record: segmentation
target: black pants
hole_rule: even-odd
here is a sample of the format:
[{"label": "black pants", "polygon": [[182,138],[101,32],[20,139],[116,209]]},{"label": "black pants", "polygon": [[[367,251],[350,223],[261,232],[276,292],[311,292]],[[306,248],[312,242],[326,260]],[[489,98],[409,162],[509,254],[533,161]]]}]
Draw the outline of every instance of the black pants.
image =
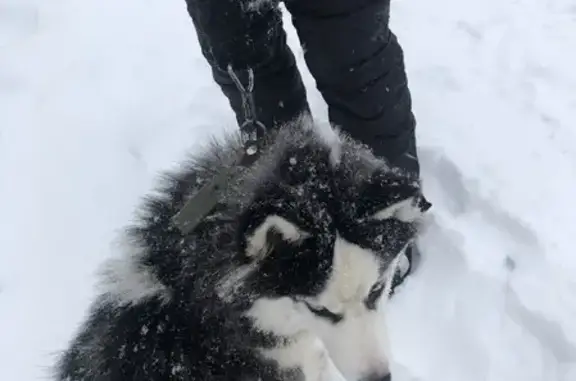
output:
[{"label": "black pants", "polygon": [[[376,154],[417,175],[419,171],[415,139],[415,121],[411,108],[411,99],[404,66],[403,52],[395,36],[388,28],[390,0],[285,0],[285,4],[291,15],[305,54],[305,61],[328,107],[330,121],[355,138],[369,145]],[[236,70],[253,69],[255,77],[254,96],[259,119],[270,129],[290,120],[304,111],[309,111],[305,89],[292,52],[288,46],[277,1],[223,0],[186,0],[189,13],[194,23],[203,54],[211,66],[215,80],[229,100],[239,123],[243,122],[242,102],[238,91],[227,73],[228,64]]]}]

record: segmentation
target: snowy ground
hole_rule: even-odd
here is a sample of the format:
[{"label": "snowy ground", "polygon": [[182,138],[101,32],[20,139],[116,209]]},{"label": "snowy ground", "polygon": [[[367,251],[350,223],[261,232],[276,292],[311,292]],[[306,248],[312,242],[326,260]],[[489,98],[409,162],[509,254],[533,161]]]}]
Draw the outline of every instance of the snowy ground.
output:
[{"label": "snowy ground", "polygon": [[[574,381],[576,376],[576,258],[571,240],[576,236],[576,104],[576,7],[571,0],[397,0],[393,5],[392,24],[404,45],[419,126],[418,135],[428,197],[435,203],[434,222],[422,238],[425,257],[419,272],[396,297],[388,320],[392,330],[395,381]],[[50,0],[0,0],[0,345],[0,381],[45,380],[56,352],[62,349],[79,322],[92,295],[94,269],[107,254],[109,239],[129,218],[140,197],[149,190],[157,171],[167,168],[211,133],[235,127],[233,117],[202,59],[182,0]],[[304,68],[314,107],[322,118],[324,106]],[[297,39],[289,26],[294,47]]]}]

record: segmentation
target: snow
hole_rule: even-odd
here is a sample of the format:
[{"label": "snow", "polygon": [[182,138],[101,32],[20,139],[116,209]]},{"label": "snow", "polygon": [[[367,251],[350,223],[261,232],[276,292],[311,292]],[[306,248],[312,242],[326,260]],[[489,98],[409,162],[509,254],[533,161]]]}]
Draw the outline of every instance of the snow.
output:
[{"label": "snow", "polygon": [[[393,3],[392,24],[404,47],[418,125],[419,146],[427,195],[434,203],[431,223],[422,237],[423,258],[420,270],[393,299],[388,320],[391,329],[394,381],[576,381],[576,257],[571,243],[576,233],[576,71],[576,8],[570,0],[489,0],[481,2],[454,0],[397,0]],[[236,127],[225,98],[212,82],[182,1],[118,0],[0,0],[0,325],[0,380],[28,381],[47,379],[55,355],[64,347],[82,319],[93,296],[94,271],[106,255],[115,233],[130,220],[134,207],[153,184],[157,172],[171,166],[210,135]],[[325,107],[303,62],[300,50],[296,50],[317,116],[325,119]],[[291,45],[298,42],[286,16]]]}]

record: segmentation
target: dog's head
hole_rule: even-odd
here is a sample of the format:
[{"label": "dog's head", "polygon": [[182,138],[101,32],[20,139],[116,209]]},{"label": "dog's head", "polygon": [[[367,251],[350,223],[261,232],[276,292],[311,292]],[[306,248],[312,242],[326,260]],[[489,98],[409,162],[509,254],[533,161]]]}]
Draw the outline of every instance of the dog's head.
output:
[{"label": "dog's head", "polygon": [[336,365],[348,380],[381,378],[389,373],[384,341],[385,329],[379,322],[379,311],[393,275],[395,261],[414,237],[418,221],[424,212],[418,182],[394,172],[364,148],[338,135],[331,141],[313,132],[303,139],[296,139],[288,144],[280,144],[272,174],[260,184],[256,195],[241,217],[238,239],[241,251],[249,269],[241,281],[256,297],[250,313],[260,328],[289,336],[303,330],[310,330],[322,339]]}]

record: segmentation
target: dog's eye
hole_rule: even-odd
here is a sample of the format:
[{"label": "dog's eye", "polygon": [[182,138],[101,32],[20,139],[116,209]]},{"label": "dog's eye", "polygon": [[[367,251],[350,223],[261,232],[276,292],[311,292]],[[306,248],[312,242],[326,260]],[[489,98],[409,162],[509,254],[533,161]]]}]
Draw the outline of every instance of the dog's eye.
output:
[{"label": "dog's eye", "polygon": [[343,319],[343,315],[342,314],[338,314],[331,311],[324,307],[319,307],[313,306],[307,302],[304,302],[308,309],[313,313],[318,316],[328,320],[335,324],[339,322]]},{"label": "dog's eye", "polygon": [[364,302],[367,309],[371,310],[375,310],[376,309],[377,303],[380,298],[381,297],[384,290],[385,283],[383,282],[379,282],[373,286]]}]

